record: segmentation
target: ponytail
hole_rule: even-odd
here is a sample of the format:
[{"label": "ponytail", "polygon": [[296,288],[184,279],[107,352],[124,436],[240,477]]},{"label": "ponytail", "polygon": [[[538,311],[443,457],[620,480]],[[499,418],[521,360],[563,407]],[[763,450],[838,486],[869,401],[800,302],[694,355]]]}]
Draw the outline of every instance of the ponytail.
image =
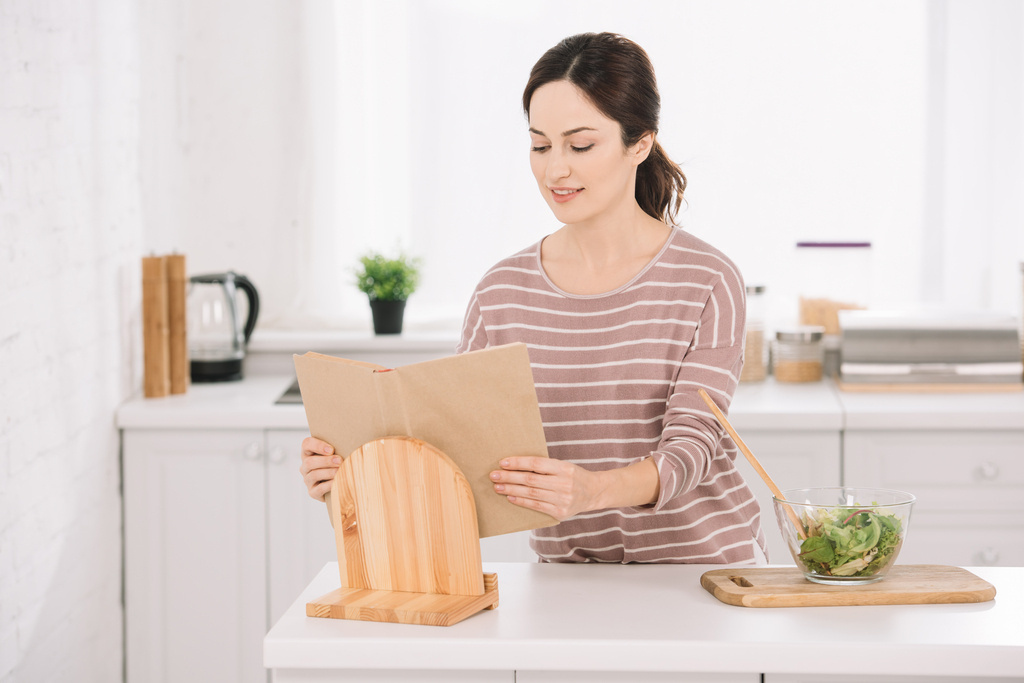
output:
[{"label": "ponytail", "polygon": [[680,167],[668,157],[664,149],[655,137],[653,148],[647,158],[637,169],[635,197],[640,207],[649,215],[674,226],[676,219],[676,215],[684,200],[683,195],[687,183],[686,178]]}]

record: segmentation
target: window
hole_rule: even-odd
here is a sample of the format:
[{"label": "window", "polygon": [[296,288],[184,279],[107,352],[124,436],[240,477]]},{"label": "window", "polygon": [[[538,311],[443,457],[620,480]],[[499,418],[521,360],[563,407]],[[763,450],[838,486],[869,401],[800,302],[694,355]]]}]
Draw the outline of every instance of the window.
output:
[{"label": "window", "polygon": [[[1021,206],[1022,9],[1013,3],[915,2],[824,3],[805,0],[718,3],[663,0],[560,2],[387,1],[318,3],[307,19],[308,63],[313,101],[310,267],[302,276],[306,304],[317,319],[355,326],[367,324],[370,312],[358,290],[337,284],[366,249],[403,249],[424,259],[424,281],[407,308],[408,328],[457,328],[473,287],[488,266],[559,227],[537,192],[528,164],[528,137],[519,99],[531,66],[541,54],[564,36],[584,31],[614,30],[640,43],[652,57],[662,97],[661,142],[686,173],[690,184],[679,225],[722,249],[737,262],[749,282],[767,284],[772,320],[792,319],[801,285],[796,241],[858,240],[874,244],[864,275],[872,307],[906,306],[929,301],[1019,311],[1019,266],[1024,251],[1024,210]],[[958,142],[968,128],[988,146],[981,150]],[[984,101],[963,102],[955,89],[968,87]],[[998,57],[979,84],[972,68]],[[960,259],[961,246],[982,235],[985,242]],[[976,164],[974,169],[950,168],[953,159]],[[997,129],[975,129],[982,120],[993,121]],[[979,207],[978,191],[994,203]],[[958,186],[975,194],[956,197]],[[1010,141],[1011,152],[994,144]]]}]

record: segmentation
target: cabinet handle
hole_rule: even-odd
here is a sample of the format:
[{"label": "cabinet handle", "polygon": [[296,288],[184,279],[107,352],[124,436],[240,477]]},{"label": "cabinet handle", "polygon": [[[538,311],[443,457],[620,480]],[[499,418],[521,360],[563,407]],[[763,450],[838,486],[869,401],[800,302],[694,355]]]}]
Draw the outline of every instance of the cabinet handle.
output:
[{"label": "cabinet handle", "polygon": [[987,547],[975,555],[980,565],[985,566],[994,566],[998,564],[1000,557],[998,550],[992,547]]},{"label": "cabinet handle", "polygon": [[286,461],[288,454],[286,449],[281,446],[276,446],[271,449],[269,457],[271,463],[276,464],[280,464]]},{"label": "cabinet handle", "polygon": [[251,442],[243,448],[243,457],[247,460],[253,461],[259,459],[261,455],[261,450],[259,442]]},{"label": "cabinet handle", "polygon": [[991,461],[987,461],[979,466],[976,471],[979,479],[991,481],[997,479],[1000,473],[998,465]]}]

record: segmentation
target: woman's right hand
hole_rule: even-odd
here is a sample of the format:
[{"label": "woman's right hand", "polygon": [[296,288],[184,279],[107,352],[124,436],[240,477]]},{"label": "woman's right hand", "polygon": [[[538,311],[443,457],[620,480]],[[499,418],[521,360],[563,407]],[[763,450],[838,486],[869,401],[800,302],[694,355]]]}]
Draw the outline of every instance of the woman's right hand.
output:
[{"label": "woman's right hand", "polygon": [[300,472],[307,487],[310,496],[316,500],[324,501],[324,495],[330,491],[332,483],[341,461],[340,457],[335,455],[333,447],[327,443],[311,436],[304,439],[302,443]]}]

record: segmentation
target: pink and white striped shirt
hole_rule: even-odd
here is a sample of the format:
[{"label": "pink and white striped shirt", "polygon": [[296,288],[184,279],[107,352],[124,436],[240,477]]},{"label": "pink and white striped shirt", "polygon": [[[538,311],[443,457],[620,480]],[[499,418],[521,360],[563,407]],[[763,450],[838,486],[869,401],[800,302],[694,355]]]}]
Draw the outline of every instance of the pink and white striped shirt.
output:
[{"label": "pink and white striped shirt", "polygon": [[726,413],[741,374],[745,321],[745,292],[741,274],[724,253],[676,227],[660,252],[634,279],[616,290],[594,296],[565,293],[550,281],[540,263],[540,242],[498,263],[486,273],[474,292],[467,311],[458,353],[514,342],[527,344],[550,456],[593,470],[618,468],[652,457],[660,475],[660,494],[653,505],[587,512],[531,534],[531,546],[543,562],[609,562],[724,563],[755,560],[755,544],[765,549],[758,503],[734,465],[738,451],[696,392],[702,386]]}]

